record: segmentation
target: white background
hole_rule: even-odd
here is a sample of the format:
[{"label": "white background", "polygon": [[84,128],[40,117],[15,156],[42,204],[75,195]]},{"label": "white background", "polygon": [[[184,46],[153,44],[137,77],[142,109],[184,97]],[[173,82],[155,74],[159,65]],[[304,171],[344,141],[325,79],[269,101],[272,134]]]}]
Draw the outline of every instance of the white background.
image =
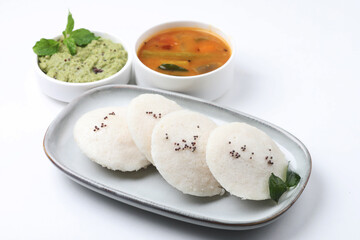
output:
[{"label": "white background", "polygon": [[[81,1],[0,1],[0,232],[0,239],[104,239],[108,238],[127,239],[332,239],[359,239],[360,207],[359,179],[360,167],[360,110],[360,26],[360,1],[316,1],[312,0],[274,1],[261,0],[245,1],[196,1],[192,0],[172,1],[125,1]],[[148,213],[107,198],[84,188],[73,182],[52,165],[43,152],[42,141],[46,128],[65,104],[46,97],[39,91],[34,73],[35,55],[31,48],[40,37],[50,38],[60,34],[65,27],[68,8],[73,13],[76,28],[84,27],[117,35],[132,45],[145,29],[162,22],[173,20],[196,20],[213,24],[232,36],[237,46],[236,57],[236,80],[230,91],[217,102],[225,106],[229,106],[271,122],[293,133],[308,147],[313,159],[313,171],[307,187],[295,205],[275,223],[259,229],[247,231],[225,231],[196,226]]]}]

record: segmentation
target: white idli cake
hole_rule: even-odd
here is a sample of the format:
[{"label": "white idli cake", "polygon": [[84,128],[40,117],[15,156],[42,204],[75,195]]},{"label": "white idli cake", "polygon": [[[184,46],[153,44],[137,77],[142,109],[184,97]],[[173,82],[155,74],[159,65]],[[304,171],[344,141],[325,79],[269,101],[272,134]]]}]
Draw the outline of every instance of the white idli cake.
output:
[{"label": "white idli cake", "polygon": [[112,170],[129,171],[138,170],[149,165],[150,163],[138,149],[133,141],[127,126],[126,115],[126,108],[118,107],[107,107],[105,108],[97,109],[84,114],[76,123],[74,130],[74,138],[79,147],[86,156],[90,159],[104,167],[108,168]]},{"label": "white idli cake", "polygon": [[214,122],[204,115],[186,110],[180,110],[166,115],[154,128],[152,136],[152,156],[156,167],[165,180],[174,187],[184,193],[197,196],[212,196],[224,193],[224,191],[216,180],[212,175],[206,163],[206,146],[209,134],[217,126]]},{"label": "white idli cake", "polygon": [[127,119],[130,132],[135,143],[139,149],[146,157],[149,161],[153,163],[151,152],[151,138],[153,129],[156,124],[167,114],[174,111],[180,110],[181,108],[177,103],[157,94],[142,94],[132,100],[128,108],[128,114]]},{"label": "white idli cake", "polygon": [[266,134],[260,130],[244,123],[231,123],[216,128],[211,134],[208,141],[206,153],[206,161],[213,175],[228,192],[243,199],[258,200],[270,199],[269,187],[268,183],[271,172],[285,181],[288,163],[276,143]]}]

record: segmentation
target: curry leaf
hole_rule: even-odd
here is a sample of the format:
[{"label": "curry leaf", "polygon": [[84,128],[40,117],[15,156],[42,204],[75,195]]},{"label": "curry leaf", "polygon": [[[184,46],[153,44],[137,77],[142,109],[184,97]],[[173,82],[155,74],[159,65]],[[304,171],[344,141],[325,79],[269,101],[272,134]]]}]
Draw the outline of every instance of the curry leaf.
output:
[{"label": "curry leaf", "polygon": [[299,182],[301,178],[298,174],[288,169],[287,173],[286,184],[289,188],[292,187],[296,186]]},{"label": "curry leaf", "polygon": [[100,38],[98,37],[96,37],[95,34],[86,29],[82,28],[77,30],[76,30],[71,33],[70,36],[71,37],[74,39],[77,46],[81,46],[82,47],[88,45],[92,40],[96,40]]},{"label": "curry leaf", "polygon": [[36,43],[33,47],[33,51],[39,56],[52,55],[57,52],[58,52],[59,46],[59,42],[51,39],[46,39],[42,38],[40,41],[36,42]]},{"label": "curry leaf", "polygon": [[75,55],[77,52],[76,43],[75,45],[75,40],[73,38],[69,37],[70,38],[65,38],[63,42],[64,42],[64,43],[67,47],[68,48],[71,55]]},{"label": "curry leaf", "polygon": [[173,64],[161,64],[158,68],[162,70],[173,71],[184,71],[182,72],[188,71],[188,70],[177,65]]},{"label": "curry leaf", "polygon": [[280,178],[276,176],[272,173],[270,177],[269,178],[269,185],[270,195],[271,199],[277,202],[278,202],[283,193],[287,191],[288,189],[288,187],[284,181]]}]

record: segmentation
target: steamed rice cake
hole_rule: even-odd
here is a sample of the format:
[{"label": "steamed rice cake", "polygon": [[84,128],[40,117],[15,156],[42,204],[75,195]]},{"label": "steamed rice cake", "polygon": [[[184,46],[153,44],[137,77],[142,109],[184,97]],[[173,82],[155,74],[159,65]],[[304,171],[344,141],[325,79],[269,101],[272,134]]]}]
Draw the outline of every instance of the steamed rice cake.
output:
[{"label": "steamed rice cake", "polygon": [[120,107],[107,107],[94,110],[84,114],[76,123],[73,132],[75,140],[81,150],[88,158],[104,167],[112,170],[129,171],[133,171],[138,170],[147,166],[150,164],[142,153],[138,149],[133,141],[127,126],[126,115],[126,108]]},{"label": "steamed rice cake", "polygon": [[212,175],[206,163],[205,157],[206,155],[206,146],[209,134],[212,130],[216,128],[216,124],[210,119],[204,115],[186,110],[180,110],[166,115],[155,127],[153,131],[151,148],[153,160],[158,171],[167,182],[174,187],[184,193],[197,196],[212,196],[222,194],[224,191],[216,180]]},{"label": "steamed rice cake", "polygon": [[174,111],[180,110],[181,108],[177,103],[157,94],[142,94],[132,100],[128,108],[128,114],[127,118],[129,129],[135,143],[139,149],[146,157],[153,164],[151,153],[151,138],[153,129],[156,124],[167,114]]},{"label": "steamed rice cake", "polygon": [[266,134],[260,130],[247,124],[235,122],[224,125],[217,128],[212,132],[209,138],[206,153],[206,161],[212,173],[219,183],[230,193],[243,199],[259,200],[270,199],[268,180],[272,172],[283,180],[285,180],[288,163],[276,143]]}]

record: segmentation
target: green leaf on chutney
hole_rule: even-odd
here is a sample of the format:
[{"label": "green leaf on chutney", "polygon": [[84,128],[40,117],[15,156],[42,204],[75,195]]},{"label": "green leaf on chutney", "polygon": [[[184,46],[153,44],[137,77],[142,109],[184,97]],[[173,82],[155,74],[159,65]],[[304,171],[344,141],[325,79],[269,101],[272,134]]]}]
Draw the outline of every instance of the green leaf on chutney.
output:
[{"label": "green leaf on chutney", "polygon": [[65,31],[66,38],[70,33],[71,33],[74,27],[74,20],[70,11],[69,10],[67,24]]},{"label": "green leaf on chutney", "polygon": [[39,56],[53,55],[54,53],[58,52],[59,48],[59,42],[52,39],[46,39],[42,38],[41,40],[36,42],[36,43],[33,47],[33,51]]},{"label": "green leaf on chutney", "polygon": [[89,44],[92,40],[96,40],[100,38],[98,37],[96,37],[95,34],[86,29],[82,28],[77,30],[76,30],[71,33],[70,36],[71,37],[75,40],[76,45],[79,46],[83,47]]},{"label": "green leaf on chutney", "polygon": [[65,38],[63,42],[64,42],[64,43],[67,47],[68,48],[70,53],[72,56],[76,54],[77,52],[76,43],[75,45],[75,40],[73,38],[69,37],[70,38]]},{"label": "green leaf on chutney", "polygon": [[[92,40],[96,40],[101,37],[96,37],[93,33],[88,30],[83,28],[73,31],[74,25],[74,20],[70,11],[69,10],[66,29],[62,33],[64,37],[63,43],[67,46],[71,55],[75,55],[77,52],[76,46],[80,46],[83,47],[90,43]],[[44,56],[48,55],[50,56],[58,52],[60,43],[58,41],[50,39],[46,39],[42,38],[41,40],[37,42],[33,47],[33,51],[39,56]]]}]

